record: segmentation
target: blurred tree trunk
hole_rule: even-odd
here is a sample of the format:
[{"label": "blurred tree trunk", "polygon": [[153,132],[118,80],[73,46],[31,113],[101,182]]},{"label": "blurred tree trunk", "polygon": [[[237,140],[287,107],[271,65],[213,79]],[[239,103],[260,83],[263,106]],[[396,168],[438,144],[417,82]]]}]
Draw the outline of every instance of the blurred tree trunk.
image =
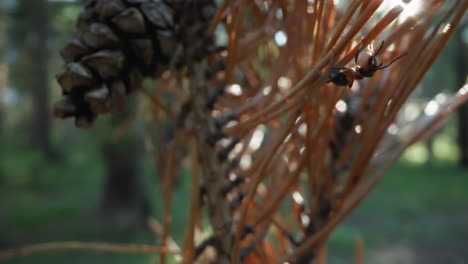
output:
[{"label": "blurred tree trunk", "polygon": [[0,6],[0,143],[2,142],[2,138],[4,130],[4,107],[5,109],[4,101],[5,91],[7,84],[7,66],[2,61],[5,53],[6,37],[7,39],[6,28],[6,22],[7,24],[6,14],[2,4]]},{"label": "blurred tree trunk", "polygon": [[[101,202],[101,213],[111,218],[113,223],[121,227],[130,227],[141,226],[142,221],[145,221],[150,212],[149,208],[149,204],[144,187],[142,176],[142,167],[141,165],[143,149],[142,143],[137,136],[135,132],[130,129],[127,134],[118,140],[107,140],[101,147],[103,157],[105,166],[105,179],[103,183],[103,188]],[[116,123],[113,128],[120,127]],[[108,137],[113,134],[109,132]],[[120,116],[118,119],[123,120]]]},{"label": "blurred tree trunk", "polygon": [[34,144],[38,147],[45,153],[50,155],[52,152],[50,141],[51,114],[49,110],[49,89],[48,81],[49,77],[48,66],[49,51],[48,42],[50,23],[48,11],[48,5],[46,0],[34,0],[38,2],[38,9],[31,11],[33,12],[37,12],[38,20],[33,26],[37,36],[37,45],[31,48],[33,56],[36,60],[33,74],[33,78],[36,84],[32,89],[33,101],[33,131],[31,135]]},{"label": "blurred tree trunk", "polygon": [[[455,34],[455,49],[456,79],[457,87],[461,87],[465,84],[468,71],[468,46],[464,43],[462,34],[465,29],[466,31],[466,23],[465,26],[460,26]],[[457,117],[458,117],[458,143],[460,151],[460,158],[459,163],[461,167],[468,168],[468,105],[466,104],[459,109]]]},{"label": "blurred tree trunk", "polygon": [[[0,146],[3,146],[4,138],[4,111],[6,106],[4,101],[5,91],[7,87],[7,69],[8,71],[7,65],[2,62],[4,57],[7,36],[6,31],[6,22],[7,24],[6,13],[3,6],[4,5],[0,5]],[[4,172],[2,167],[0,165],[0,186],[2,186],[4,179]],[[3,159],[4,152],[0,151],[0,159]]]},{"label": "blurred tree trunk", "polygon": [[49,5],[47,0],[19,0],[15,16],[15,23],[12,24],[14,47],[18,50],[18,55],[13,66],[13,84],[22,92],[31,94],[32,104],[31,118],[28,124],[28,137],[33,145],[45,154],[50,156],[53,153],[50,141],[51,114],[49,108],[49,55],[50,57],[49,44],[50,30],[51,24],[49,10]]}]

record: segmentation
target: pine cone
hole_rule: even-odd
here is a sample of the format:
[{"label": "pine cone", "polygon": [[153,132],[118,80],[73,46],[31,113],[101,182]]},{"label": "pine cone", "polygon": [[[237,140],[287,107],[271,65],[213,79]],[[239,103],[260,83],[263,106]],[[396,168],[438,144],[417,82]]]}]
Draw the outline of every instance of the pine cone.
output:
[{"label": "pine cone", "polygon": [[[208,33],[208,28],[216,9],[214,0],[190,1],[164,0],[88,0],[76,23],[77,32],[76,38],[70,41],[60,52],[66,64],[64,71],[56,76],[65,97],[55,104],[54,115],[59,118],[75,117],[76,127],[88,128],[99,114],[108,113],[118,114],[125,105],[126,96],[141,85],[142,77],[154,77],[170,68],[170,63],[174,63],[174,67],[179,68],[191,60],[199,60],[217,48]],[[174,57],[178,49],[181,53]]]}]

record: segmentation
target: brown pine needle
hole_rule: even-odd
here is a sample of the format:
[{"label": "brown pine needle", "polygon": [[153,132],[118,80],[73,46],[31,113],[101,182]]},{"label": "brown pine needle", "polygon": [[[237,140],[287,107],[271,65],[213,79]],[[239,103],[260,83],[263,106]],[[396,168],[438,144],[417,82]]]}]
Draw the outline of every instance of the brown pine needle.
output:
[{"label": "brown pine needle", "polygon": [[[166,247],[168,243],[169,238],[169,230],[172,217],[172,200],[174,192],[173,190],[176,178],[178,171],[178,166],[176,166],[176,156],[182,135],[182,131],[178,131],[175,136],[168,154],[167,164],[165,165],[166,170],[164,174],[162,191],[164,200],[164,211],[162,231],[161,238],[161,246]],[[164,264],[166,260],[164,253],[160,255],[160,263]]]},{"label": "brown pine needle", "polygon": [[[0,252],[0,260],[37,252],[69,249],[152,254],[160,254],[157,258],[161,264],[169,263],[169,254],[176,254],[183,264],[195,263],[249,264],[297,262],[326,264],[326,245],[331,232],[361,203],[408,146],[426,138],[443,125],[449,114],[468,100],[468,87],[464,87],[457,95],[447,95],[434,114],[421,116],[409,124],[397,118],[424,75],[436,59],[466,12],[468,0],[416,0],[384,9],[388,0],[310,1],[300,0],[210,0],[206,1],[175,1],[170,8],[174,15],[175,43],[181,54],[180,64],[161,75],[156,90],[137,88],[149,99],[142,115],[150,114],[152,118],[145,118],[145,145],[155,164],[155,173],[163,179],[159,193],[163,202],[163,215],[160,223],[153,219],[148,223],[161,242],[159,246],[69,242],[43,244]],[[174,180],[184,171],[191,171],[190,208],[173,208]],[[182,251],[171,236],[171,220],[177,210],[189,210]],[[364,258],[362,239],[356,238],[354,263],[363,264]],[[186,20],[179,11],[179,2],[185,7],[198,3]],[[198,234],[211,236],[207,243],[195,244]],[[407,16],[410,6],[419,1],[421,10]],[[129,119],[114,135],[124,134],[133,119]],[[208,36],[221,27],[227,35]],[[151,44],[165,49],[164,40],[157,46],[151,38]],[[65,101],[62,111],[69,110]],[[97,9],[91,4],[87,11]],[[396,127],[396,136],[390,129]]]},{"label": "brown pine needle", "polygon": [[364,252],[363,245],[363,241],[361,237],[359,236],[358,236],[355,241],[355,264],[364,264],[363,255],[363,250]]},{"label": "brown pine needle", "polygon": [[151,101],[155,108],[162,111],[164,115],[168,118],[173,122],[175,123],[176,119],[172,112],[165,106],[161,103],[159,99],[149,91],[146,89],[142,87],[141,86],[138,90],[147,96]]},{"label": "brown pine needle", "polygon": [[192,140],[192,148],[191,159],[192,165],[191,170],[191,188],[190,211],[188,223],[188,227],[185,234],[184,245],[184,255],[183,264],[188,264],[193,263],[194,254],[195,248],[195,226],[200,213],[200,189],[199,178],[198,155],[198,150],[197,145],[195,140]]}]

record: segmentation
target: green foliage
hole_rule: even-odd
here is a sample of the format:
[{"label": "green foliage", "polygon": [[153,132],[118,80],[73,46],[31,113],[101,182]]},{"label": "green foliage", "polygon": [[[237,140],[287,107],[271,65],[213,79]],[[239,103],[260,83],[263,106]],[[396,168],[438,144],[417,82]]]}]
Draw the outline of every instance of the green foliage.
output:
[{"label": "green foliage", "polygon": [[26,257],[18,259],[14,259],[1,263],[6,264],[19,264],[42,263],[57,263],[80,264],[84,263],[93,264],[103,263],[122,264],[126,264],[130,263],[135,264],[148,264],[155,263],[156,257],[149,255],[140,255],[136,254],[132,255],[124,254],[118,254],[94,252],[50,252],[46,253],[41,253]]},{"label": "green foliage", "polygon": [[[87,217],[82,214],[94,209],[101,193],[99,189],[102,178],[101,162],[96,152],[95,141],[89,136],[79,136],[79,141],[67,146],[60,162],[47,161],[24,144],[12,142],[6,145],[9,155],[1,158],[2,164],[12,163],[3,169],[11,176],[26,178],[22,182],[9,180],[0,189],[1,241],[23,241],[38,242],[68,240],[88,240],[98,234],[110,234],[116,231],[97,219]],[[416,241],[423,240],[437,241],[461,239],[468,234],[468,230],[459,228],[455,234],[447,221],[456,221],[449,215],[458,211],[468,202],[468,194],[465,190],[468,183],[466,172],[445,161],[438,159],[435,163],[417,166],[403,159],[385,178],[383,182],[346,222],[335,231],[329,243],[332,252],[337,255],[332,256],[332,263],[347,263],[339,261],[353,256],[354,241],[357,236],[362,236],[366,245],[366,254],[383,243],[402,240]],[[5,263],[58,263],[79,261],[89,263],[149,263],[154,261],[153,256],[128,255],[90,252],[52,252],[12,260]],[[189,206],[188,191],[190,187],[189,171],[183,171],[174,196],[173,206],[174,210],[171,232],[178,243],[183,242],[183,234]],[[109,236],[104,241],[119,241],[127,243],[147,242],[154,243],[154,236],[147,230],[141,230],[134,233]],[[151,197],[155,197],[160,190],[153,176],[153,170],[147,162],[145,166],[146,182]],[[153,200],[155,216],[161,220],[163,207],[161,201]],[[40,180],[36,181],[28,173],[35,172]],[[36,170],[31,169],[34,164]]]},{"label": "green foliage", "polygon": [[[0,206],[5,209],[0,211],[5,217],[7,226],[17,226],[23,228],[34,228],[45,224],[52,219],[59,220],[73,215],[82,207],[84,202],[91,202],[85,194],[93,193],[97,194],[99,190],[98,180],[102,169],[97,156],[86,152],[92,150],[85,138],[80,143],[71,145],[69,149],[65,149],[56,160],[46,160],[39,151],[29,148],[26,144],[12,140],[3,146],[2,153],[0,157],[0,165],[2,169],[2,184],[0,188]],[[86,186],[86,192],[74,186]]]},{"label": "green foliage", "polygon": [[2,180],[5,185],[11,186],[20,185],[18,186],[24,185],[32,181],[34,175],[37,171],[38,166],[42,166],[46,167],[40,153],[36,151],[32,150],[27,151],[26,146],[19,144],[11,144],[6,143],[3,147],[5,152],[3,153],[9,153],[3,155],[0,161],[0,166],[4,175]]},{"label": "green foliage", "polygon": [[423,88],[419,90],[424,98],[431,98],[435,94],[442,92],[453,92],[449,89],[455,90],[461,87],[456,87],[455,74],[455,64],[453,63],[454,53],[458,51],[454,49],[454,39],[451,39],[445,47],[441,55],[437,59],[424,77],[422,83]]},{"label": "green foliage", "polygon": [[75,144],[68,144],[61,148],[54,160],[47,159],[42,155],[40,151],[31,148],[26,142],[17,140],[13,138],[5,140],[0,157],[0,166],[2,169],[2,180],[4,188],[27,187],[43,189],[56,189],[60,186],[66,185],[70,179],[77,178],[83,178],[83,175],[87,175],[91,174],[98,175],[101,169],[99,153],[96,153],[94,140],[89,137],[77,137]]},{"label": "green foliage", "polygon": [[[408,243],[417,245],[423,241],[430,241],[435,245],[442,244],[447,242],[462,243],[468,235],[468,230],[464,222],[468,215],[464,209],[468,201],[468,193],[466,189],[468,185],[468,178],[465,170],[457,168],[452,164],[438,160],[435,164],[428,164],[424,166],[411,164],[403,159],[389,174],[385,176],[384,180],[358,208],[345,223],[336,229],[329,242],[330,252],[335,252],[338,257],[330,263],[348,263],[354,254],[354,244],[356,237],[361,236],[365,242],[366,246],[365,252],[367,256],[375,249],[383,245],[387,246],[405,241]],[[438,251],[435,248],[433,254]],[[348,262],[343,262],[346,258]]]}]

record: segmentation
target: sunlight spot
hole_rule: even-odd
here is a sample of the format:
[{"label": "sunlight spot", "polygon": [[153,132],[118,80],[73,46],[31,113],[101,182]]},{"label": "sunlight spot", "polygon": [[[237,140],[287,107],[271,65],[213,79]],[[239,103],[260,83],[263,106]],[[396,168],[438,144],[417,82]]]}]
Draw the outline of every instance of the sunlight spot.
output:
[{"label": "sunlight spot", "polygon": [[443,133],[435,137],[433,144],[434,153],[434,157],[440,160],[456,162],[459,157],[459,149],[456,142],[456,138],[449,136],[451,135],[443,134]]},{"label": "sunlight spot", "polygon": [[387,103],[387,108],[391,107],[393,103],[393,99],[390,99]]},{"label": "sunlight spot", "polygon": [[276,17],[278,20],[282,20],[284,16],[283,13],[282,9],[280,8],[278,8],[276,12]]},{"label": "sunlight spot", "polygon": [[244,144],[245,143],[241,142],[237,144],[236,145],[229,155],[229,158],[234,158],[243,150],[243,146]]},{"label": "sunlight spot", "polygon": [[270,94],[270,93],[272,89],[272,87],[270,86],[266,86],[263,90],[263,95],[265,95],[265,96],[269,94]]},{"label": "sunlight spot", "polygon": [[451,26],[451,24],[449,23],[447,24],[446,24],[442,30],[442,33],[446,33],[450,30]]},{"label": "sunlight spot", "polygon": [[277,84],[280,88],[284,89],[288,89],[290,88],[292,84],[291,80],[287,77],[286,77],[283,76],[278,79]]},{"label": "sunlight spot", "polygon": [[254,151],[258,149],[263,141],[264,137],[264,126],[260,124],[253,134],[252,139],[249,144],[249,148]]},{"label": "sunlight spot", "polygon": [[282,46],[284,46],[287,42],[287,36],[285,32],[283,31],[277,31],[274,36],[276,44],[281,47]]},{"label": "sunlight spot", "polygon": [[468,93],[468,84],[467,84],[461,88],[457,93],[459,95],[466,95],[464,94]]},{"label": "sunlight spot", "polygon": [[232,84],[227,87],[227,92],[233,95],[238,96],[242,95],[242,90],[240,85],[236,84]]},{"label": "sunlight spot", "polygon": [[386,0],[383,5],[386,9],[391,9],[398,6],[405,7],[407,4],[401,0]]},{"label": "sunlight spot", "polygon": [[298,204],[302,205],[304,203],[304,199],[302,195],[297,191],[293,192],[292,196],[294,201]]},{"label": "sunlight spot", "polygon": [[229,179],[230,181],[234,181],[239,177],[237,175],[231,172],[229,175]]},{"label": "sunlight spot", "polygon": [[308,0],[307,14],[308,13],[310,14],[313,13],[314,10],[313,5],[313,0]]},{"label": "sunlight spot", "polygon": [[302,155],[304,153],[305,149],[305,148],[303,145],[300,149],[299,153]]},{"label": "sunlight spot", "polygon": [[240,161],[240,165],[241,169],[246,170],[250,168],[252,164],[252,160],[251,155],[243,155]]},{"label": "sunlight spot", "polygon": [[346,102],[342,101],[344,100],[339,100],[336,104],[336,106],[335,106],[337,110],[337,111],[342,112],[346,112],[347,110],[347,106]]},{"label": "sunlight spot", "polygon": [[294,161],[290,162],[288,167],[290,172],[292,172],[296,170],[297,170],[298,166],[298,162],[297,161]]},{"label": "sunlight spot", "polygon": [[405,120],[410,121],[415,120],[419,115],[421,111],[420,107],[415,103],[408,103],[404,110],[403,115]]},{"label": "sunlight spot", "polygon": [[[423,4],[423,0],[414,0],[407,4],[403,5],[404,7],[404,11],[400,14],[399,18],[403,21],[410,17],[414,17],[415,16],[422,11]],[[426,1],[428,0],[424,0]]]},{"label": "sunlight spot", "polygon": [[424,111],[425,114],[429,116],[435,115],[439,109],[439,105],[436,101],[432,100],[427,104],[427,105]]},{"label": "sunlight spot", "polygon": [[0,107],[3,103],[4,106],[13,106],[17,104],[20,100],[21,96],[19,92],[17,90],[9,88],[4,88],[3,90],[0,86]]},{"label": "sunlight spot", "polygon": [[264,196],[267,192],[267,188],[264,186],[266,185],[260,184],[257,189],[257,191],[260,195]]},{"label": "sunlight spot", "polygon": [[350,90],[354,93],[360,92],[359,91],[361,87],[360,83],[358,82],[354,82],[354,83]]},{"label": "sunlight spot", "polygon": [[299,126],[298,130],[299,134],[303,136],[305,136],[307,132],[307,125],[304,123],[303,123]]},{"label": "sunlight spot", "polygon": [[396,124],[391,124],[388,128],[387,130],[389,134],[394,135],[396,135],[397,134],[399,129],[398,128]]},{"label": "sunlight spot", "polygon": [[435,96],[435,101],[439,104],[444,104],[447,100],[448,99],[447,95],[443,93],[440,93]]},{"label": "sunlight spot", "polygon": [[219,110],[213,110],[212,112],[212,116],[215,118],[220,118],[222,116],[222,112]]},{"label": "sunlight spot", "polygon": [[362,126],[361,125],[357,125],[356,127],[355,125],[355,131],[358,135],[359,134],[362,132]]},{"label": "sunlight spot", "polygon": [[[227,45],[228,43],[228,36],[226,31],[226,27],[225,27],[220,24],[216,27],[215,31],[215,35],[214,33],[216,43],[219,45]],[[227,50],[226,50],[221,53],[221,56],[223,56],[223,52],[225,53],[224,56],[224,58],[227,54]]]},{"label": "sunlight spot", "polygon": [[219,140],[219,145],[224,148],[228,146],[231,141],[231,139],[227,138],[223,138]]},{"label": "sunlight spot", "polygon": [[239,122],[236,120],[231,120],[233,121],[229,121],[226,125],[226,128],[229,128],[234,126],[238,124]]},{"label": "sunlight spot", "polygon": [[305,214],[301,214],[300,219],[301,217],[301,221],[304,226],[309,226],[310,222],[310,218],[309,216]]},{"label": "sunlight spot", "polygon": [[381,14],[384,13],[385,13],[392,9],[397,8],[404,9],[404,8],[407,4],[401,0],[385,0],[379,7],[376,12]]},{"label": "sunlight spot", "polygon": [[410,163],[415,164],[421,164],[425,163],[428,159],[429,155],[427,148],[425,147],[423,143],[418,143],[408,148],[405,152],[402,157],[403,160],[405,160]]}]

